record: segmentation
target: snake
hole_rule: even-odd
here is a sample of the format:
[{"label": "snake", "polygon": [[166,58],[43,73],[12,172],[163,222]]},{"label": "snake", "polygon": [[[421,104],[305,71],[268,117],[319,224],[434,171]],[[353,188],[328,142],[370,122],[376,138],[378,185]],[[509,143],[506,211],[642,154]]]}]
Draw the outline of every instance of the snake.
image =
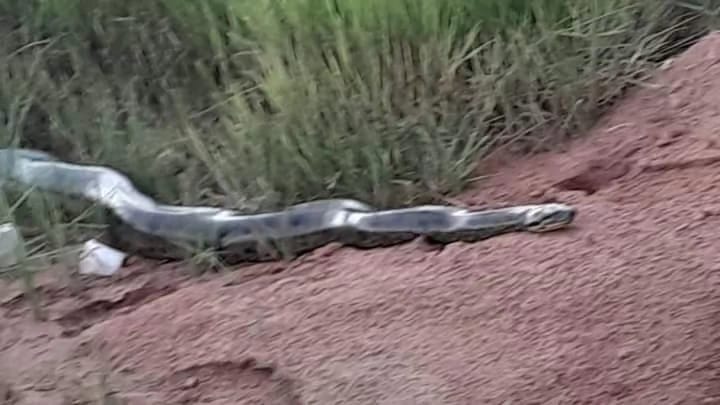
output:
[{"label": "snake", "polygon": [[332,243],[363,249],[391,246],[421,238],[431,243],[474,242],[511,232],[543,233],[566,228],[577,217],[577,208],[556,202],[473,210],[447,205],[427,205],[379,210],[358,200],[337,198],[313,200],[288,206],[281,210],[246,213],[217,207],[168,205],[160,203],[138,190],[128,176],[110,167],[64,161],[42,150],[12,147],[0,150],[0,186],[14,185],[73,198],[79,198],[97,204],[110,214],[104,242],[127,253],[155,259],[175,260],[188,258],[188,249],[212,250],[224,263],[260,262],[298,256]]}]

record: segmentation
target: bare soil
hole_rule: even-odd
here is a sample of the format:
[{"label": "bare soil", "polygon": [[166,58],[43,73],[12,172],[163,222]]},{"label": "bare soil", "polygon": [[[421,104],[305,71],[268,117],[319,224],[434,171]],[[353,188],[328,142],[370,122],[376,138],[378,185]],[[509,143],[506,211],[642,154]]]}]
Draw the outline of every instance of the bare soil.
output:
[{"label": "bare soil", "polygon": [[177,266],[138,263],[109,280],[85,280],[80,295],[72,293],[52,272],[42,276],[39,289],[48,320],[35,321],[24,293],[18,285],[4,285],[0,291],[0,400],[12,404],[367,404],[720,404],[720,112],[720,33],[712,34],[657,73],[651,83],[633,91],[591,131],[557,152],[501,162],[493,176],[459,199],[474,208],[555,200],[576,205],[580,212],[573,229],[543,235],[510,234],[474,244],[453,243],[440,250],[423,249],[415,244],[365,251],[329,246],[290,263],[248,266],[230,273],[193,277]]}]

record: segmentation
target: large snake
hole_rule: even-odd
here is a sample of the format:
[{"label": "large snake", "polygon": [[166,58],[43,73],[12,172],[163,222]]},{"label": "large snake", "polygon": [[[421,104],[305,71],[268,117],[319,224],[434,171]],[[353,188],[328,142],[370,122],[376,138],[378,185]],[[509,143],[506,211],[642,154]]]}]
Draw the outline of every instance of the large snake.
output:
[{"label": "large snake", "polygon": [[408,242],[418,237],[442,244],[458,241],[474,242],[509,232],[547,232],[562,228],[572,223],[576,215],[576,209],[565,204],[549,203],[474,211],[448,206],[426,205],[400,209],[377,210],[359,201],[347,199],[328,199],[298,204],[281,211],[245,215],[235,211],[209,207],[162,205],[138,191],[128,177],[113,169],[101,166],[66,163],[47,153],[35,149],[0,149],[0,180],[43,191],[89,200],[108,210],[111,216],[107,243],[129,253],[160,259],[180,259],[188,257],[188,248],[212,249],[227,263],[254,262],[278,259],[278,252],[296,256],[333,242],[360,248],[370,248]]}]

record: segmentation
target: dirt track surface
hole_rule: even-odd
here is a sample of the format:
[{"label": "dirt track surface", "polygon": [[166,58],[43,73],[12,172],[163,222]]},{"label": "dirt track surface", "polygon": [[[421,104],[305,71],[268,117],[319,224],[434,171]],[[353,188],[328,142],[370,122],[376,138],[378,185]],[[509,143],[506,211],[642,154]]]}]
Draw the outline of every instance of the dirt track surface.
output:
[{"label": "dirt track surface", "polygon": [[501,166],[500,173],[460,199],[475,207],[557,200],[576,205],[580,211],[574,229],[545,235],[511,234],[475,244],[453,244],[434,252],[413,244],[370,251],[326,248],[292,263],[251,266],[229,274],[196,280],[171,267],[133,266],[116,280],[90,281],[85,296],[75,296],[49,277],[41,287],[50,320],[36,323],[14,285],[0,290],[0,383],[5,385],[10,404],[70,404],[97,397],[99,366],[108,369],[109,389],[128,404],[390,404],[720,404],[720,137],[720,34],[713,34],[657,74],[652,86],[632,92],[587,135],[563,151]]}]

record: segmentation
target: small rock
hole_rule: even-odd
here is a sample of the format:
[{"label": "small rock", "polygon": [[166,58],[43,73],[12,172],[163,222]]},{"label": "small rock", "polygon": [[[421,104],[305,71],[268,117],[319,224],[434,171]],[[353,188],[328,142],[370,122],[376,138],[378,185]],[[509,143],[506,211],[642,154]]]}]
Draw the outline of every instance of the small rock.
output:
[{"label": "small rock", "polygon": [[619,359],[624,360],[634,355],[635,354],[635,350],[631,348],[627,347],[622,347],[618,350],[617,354]]},{"label": "small rock", "polygon": [[182,389],[191,389],[197,387],[199,384],[199,379],[196,377],[188,377],[190,378],[186,379],[182,385]]}]

